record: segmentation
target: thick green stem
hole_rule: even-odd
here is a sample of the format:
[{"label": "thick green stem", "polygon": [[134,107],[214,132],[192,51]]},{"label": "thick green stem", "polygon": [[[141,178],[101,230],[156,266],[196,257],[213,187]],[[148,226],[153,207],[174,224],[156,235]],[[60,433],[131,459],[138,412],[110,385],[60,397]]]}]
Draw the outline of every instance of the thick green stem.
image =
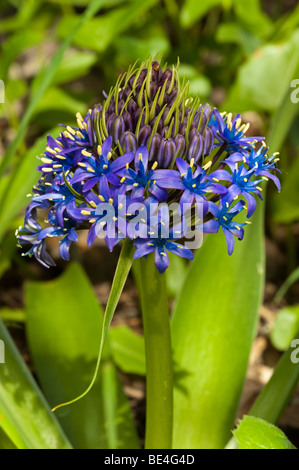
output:
[{"label": "thick green stem", "polygon": [[140,260],[137,265],[138,279],[142,308],[145,341],[146,363],[146,434],[145,447],[148,449],[170,449],[172,445],[173,398],[173,387],[172,358],[169,315],[169,309],[166,286],[165,275],[159,273],[154,264],[154,257],[151,255],[146,258]]}]

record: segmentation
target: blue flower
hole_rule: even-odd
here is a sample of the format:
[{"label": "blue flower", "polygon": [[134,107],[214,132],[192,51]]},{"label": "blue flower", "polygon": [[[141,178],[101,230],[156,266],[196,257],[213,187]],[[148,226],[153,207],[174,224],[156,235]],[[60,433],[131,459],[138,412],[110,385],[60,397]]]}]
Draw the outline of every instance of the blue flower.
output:
[{"label": "blue flower", "polygon": [[262,146],[256,152],[255,149],[251,149],[250,153],[245,151],[241,153],[237,152],[232,154],[224,161],[230,168],[233,171],[235,167],[235,164],[241,161],[248,166],[248,170],[253,170],[255,176],[260,176],[266,181],[269,177],[274,182],[279,192],[281,188],[280,182],[277,176],[274,175],[270,172],[275,171],[281,172],[276,166],[277,161],[280,159],[277,157],[278,153],[274,153],[270,158],[266,154],[269,148]]},{"label": "blue flower", "polygon": [[175,172],[171,170],[156,170],[157,162],[154,163],[152,169],[148,170],[149,154],[147,149],[145,146],[141,146],[136,150],[134,160],[134,169],[130,168],[128,164],[126,168],[118,172],[118,175],[121,176],[121,183],[125,185],[127,190],[131,191],[131,197],[136,198],[143,197],[146,189],[160,201],[167,201],[167,191],[161,189],[159,182],[163,178],[171,177]]},{"label": "blue flower", "polygon": [[199,166],[194,164],[194,160],[191,160],[190,164],[178,157],[175,162],[180,172],[175,171],[169,176],[160,180],[159,181],[159,185],[163,188],[176,189],[183,190],[183,193],[180,198],[180,204],[182,212],[193,205],[195,201],[203,207],[203,216],[206,215],[208,208],[208,202],[206,196],[213,193],[220,194],[224,194],[228,191],[226,187],[218,183],[216,176],[214,178],[214,173],[207,175],[206,171]]},{"label": "blue flower", "polygon": [[84,182],[83,191],[90,191],[102,178],[106,178],[110,184],[117,186],[120,184],[120,180],[116,175],[116,173],[127,165],[133,160],[134,156],[133,152],[123,155],[112,161],[111,144],[112,146],[112,138],[108,137],[104,142],[102,146],[97,146],[97,151],[98,155],[96,156],[90,151],[83,150],[82,152],[85,158],[80,162],[78,163],[79,169],[78,167],[70,181],[72,184],[83,181]]},{"label": "blue flower", "polygon": [[214,117],[213,121],[212,128],[219,143],[218,145],[225,145],[227,151],[240,151],[245,148],[251,147],[253,145],[258,141],[261,141],[265,138],[261,137],[246,137],[246,133],[249,127],[249,124],[241,124],[241,119],[240,114],[237,114],[233,120],[231,113],[225,115],[224,119],[217,110],[214,110]]},{"label": "blue flower", "polygon": [[244,196],[248,204],[248,218],[252,216],[256,208],[256,200],[252,194],[257,194],[262,200],[261,192],[262,188],[257,185],[262,181],[262,179],[252,180],[252,177],[254,177],[254,169],[247,170],[243,164],[239,167],[236,162],[235,167],[233,174],[231,174],[225,170],[216,170],[214,173],[215,177],[221,180],[225,180],[231,182],[231,184],[228,188],[227,194],[223,197],[225,202],[230,202],[237,199],[239,195]]},{"label": "blue flower", "polygon": [[38,222],[33,219],[28,219],[24,226],[25,227],[21,227],[16,231],[16,235],[20,246],[27,245],[32,245],[27,252],[22,253],[22,256],[33,256],[45,267],[55,266],[55,263],[51,257],[46,250],[46,243],[45,238],[41,238],[40,235],[42,228]]},{"label": "blue flower", "polygon": [[214,202],[209,202],[209,211],[214,218],[211,219],[198,226],[197,228],[205,233],[217,233],[221,226],[224,233],[227,245],[228,253],[230,256],[233,253],[235,241],[235,237],[242,241],[244,235],[244,231],[243,227],[247,223],[239,223],[234,221],[234,219],[243,209],[245,204],[244,201],[240,201],[231,207],[231,204],[220,199],[218,207]]},{"label": "blue flower", "polygon": [[[176,242],[184,237],[186,230],[185,221],[181,224],[177,225],[169,229],[167,226],[165,234],[165,211],[159,212],[157,223],[154,227],[153,225],[147,228],[147,235],[143,238],[136,238],[133,243],[136,248],[136,250],[133,255],[135,260],[154,252],[155,256],[155,265],[160,273],[164,273],[169,265],[168,251],[177,255],[191,260],[193,259],[193,255],[192,251],[182,244]],[[167,221],[169,221],[169,216],[168,207],[164,206],[167,213],[166,216]]]}]

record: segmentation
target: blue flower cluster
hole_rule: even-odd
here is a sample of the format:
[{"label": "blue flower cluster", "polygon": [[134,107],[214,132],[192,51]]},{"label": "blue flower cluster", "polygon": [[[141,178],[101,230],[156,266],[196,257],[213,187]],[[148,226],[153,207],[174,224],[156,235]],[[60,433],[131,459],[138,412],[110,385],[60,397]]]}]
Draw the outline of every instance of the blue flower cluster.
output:
[{"label": "blue flower cluster", "polygon": [[[48,136],[46,149],[38,166],[41,176],[31,195],[31,201],[26,210],[24,226],[17,229],[17,237],[20,245],[30,246],[24,255],[34,256],[43,265],[48,267],[55,264],[46,250],[46,240],[50,237],[59,237],[59,251],[62,258],[68,261],[70,245],[78,240],[77,230],[88,229],[87,242],[89,246],[99,237],[103,237],[110,251],[122,240],[127,237],[131,239],[136,249],[134,259],[154,253],[156,266],[161,273],[167,269],[169,263],[168,252],[190,259],[194,258],[192,252],[183,242],[188,228],[186,210],[198,205],[201,209],[201,218],[192,219],[191,224],[203,233],[215,233],[221,228],[225,236],[229,255],[233,253],[235,238],[243,239],[245,225],[250,222],[237,223],[236,218],[240,212],[247,211],[247,219],[251,217],[256,207],[256,196],[262,199],[260,183],[270,177],[280,191],[279,179],[275,176],[277,155],[267,156],[267,148],[261,138],[245,136],[249,125],[242,124],[240,114],[233,119],[231,114],[222,114],[206,105],[188,109],[178,90],[176,78],[167,70],[163,72],[158,63],[152,63],[152,74],[146,68],[127,76],[122,89],[117,82],[117,93],[123,93],[126,100],[107,96],[109,106],[96,105],[84,118],[77,112],[77,126],[67,126],[57,139]],[[176,201],[181,222],[177,225],[171,221],[169,206]],[[39,215],[47,211],[47,219],[41,224]],[[163,101],[161,97],[165,90],[170,91]],[[176,106],[178,111],[176,115],[170,116]],[[144,116],[137,111],[141,108],[145,110]],[[128,83],[132,88],[125,94]]]}]

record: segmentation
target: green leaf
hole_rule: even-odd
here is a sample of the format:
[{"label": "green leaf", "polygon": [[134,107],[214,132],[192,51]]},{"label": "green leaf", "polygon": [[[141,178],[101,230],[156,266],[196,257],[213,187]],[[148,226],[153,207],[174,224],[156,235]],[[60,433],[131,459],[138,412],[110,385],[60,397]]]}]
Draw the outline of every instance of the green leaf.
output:
[{"label": "green leaf", "polygon": [[263,229],[263,218],[262,207],[259,203],[251,226],[247,226],[243,242],[237,242],[233,256],[228,256],[223,231],[208,236],[191,265],[173,314],[172,333],[176,376],[182,378],[181,382],[177,383],[174,394],[174,448],[223,448],[229,438],[230,430],[233,426],[245,378],[249,355],[256,330],[259,306],[262,298],[264,270]]},{"label": "green leaf", "polygon": [[0,449],[17,449],[17,448],[13,443],[8,437],[6,433],[0,427]]},{"label": "green leaf", "polygon": [[110,343],[113,360],[120,369],[127,373],[142,375],[146,374],[144,342],[144,337],[134,332],[129,327],[123,326],[112,327],[109,333]]},{"label": "green leaf", "polygon": [[295,446],[291,443],[280,429],[273,425],[261,419],[250,416],[244,416],[237,428],[233,433],[237,440],[239,449],[295,449]]},{"label": "green leaf", "polygon": [[297,305],[283,308],[276,316],[274,326],[270,334],[270,338],[272,343],[275,348],[281,351],[287,350],[290,346],[291,342],[299,328],[299,306]]},{"label": "green leaf", "polygon": [[299,30],[296,30],[288,40],[282,43],[272,44],[268,44],[255,51],[243,65],[238,70],[236,81],[232,87],[228,99],[224,105],[224,109],[229,109],[233,112],[240,112],[248,110],[261,110],[274,111],[279,106],[283,99],[286,92],[290,87],[291,80],[295,77],[295,72],[299,63],[299,52],[298,48],[299,34]]},{"label": "green leaf", "polygon": [[[52,406],[71,400],[85,390],[90,382],[94,372],[99,349],[103,319],[103,313],[94,294],[91,286],[82,268],[76,264],[71,264],[61,277],[53,281],[45,283],[29,283],[26,288],[26,310],[28,339],[37,374],[46,396]],[[75,448],[138,448],[138,441],[128,403],[112,362],[109,344],[107,342],[103,354],[103,364],[94,386],[86,396],[73,404],[59,409],[55,412]]]},{"label": "green leaf", "polygon": [[227,3],[222,0],[200,0],[202,1],[194,0],[185,0],[183,7],[181,11],[180,21],[183,28],[187,28],[193,25],[197,21],[201,19],[208,11],[215,7]]},{"label": "green leaf", "polygon": [[42,98],[36,107],[34,114],[35,115],[40,112],[52,110],[61,110],[69,113],[75,115],[78,111],[83,114],[86,110],[86,104],[79,100],[73,97],[68,93],[59,88],[53,87],[46,91]]},{"label": "green leaf", "polygon": [[[157,3],[157,0],[145,0],[141,2],[138,0],[132,0],[127,6],[118,8],[110,11],[105,14],[89,20],[77,33],[74,38],[74,42],[77,46],[84,47],[88,45],[89,49],[99,52],[103,52],[116,38],[119,35],[126,30],[132,25],[136,24],[137,18]],[[58,35],[63,38],[66,37],[66,33],[77,23],[78,19],[77,15],[69,16],[69,15],[61,19],[58,28]],[[92,30],[92,40],[86,42]]]},{"label": "green leaf", "polygon": [[92,66],[97,62],[97,55],[89,51],[75,51],[70,54],[66,56],[64,60],[61,63],[58,69],[53,78],[53,83],[55,84],[59,83],[59,84],[67,82],[72,81],[87,74]]},{"label": "green leaf", "polygon": [[17,448],[41,449],[65,449],[71,447],[44,397],[40,391],[30,372],[22,358],[1,319],[0,320],[0,338],[4,342],[5,354],[5,363],[0,363],[0,403],[1,427]]},{"label": "green leaf", "polygon": [[221,23],[216,32],[216,40],[220,43],[232,43],[236,44],[242,48],[245,55],[249,55],[253,53],[257,48],[261,46],[261,41],[255,36],[242,27],[239,23]]},{"label": "green leaf", "polygon": [[244,24],[245,24],[249,31],[260,37],[263,37],[272,33],[273,27],[270,18],[262,11],[260,0],[246,0],[246,2],[237,0],[234,0],[233,7],[236,14],[239,19]]}]

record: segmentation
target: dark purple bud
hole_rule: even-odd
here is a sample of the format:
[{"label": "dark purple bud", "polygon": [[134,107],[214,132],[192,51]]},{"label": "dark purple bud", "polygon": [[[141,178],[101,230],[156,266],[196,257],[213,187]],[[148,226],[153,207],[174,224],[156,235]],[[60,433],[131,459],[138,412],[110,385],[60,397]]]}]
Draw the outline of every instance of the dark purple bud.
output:
[{"label": "dark purple bud", "polygon": [[150,100],[153,100],[158,90],[158,86],[154,83],[150,83]]},{"label": "dark purple bud", "polygon": [[[142,111],[139,107],[135,112],[133,116],[135,124],[137,125],[138,121],[139,118]],[[145,118],[144,113],[143,111],[143,115],[141,119],[141,126],[145,125],[144,124]]]},{"label": "dark purple bud", "polygon": [[137,139],[135,135],[131,132],[127,131],[121,136],[120,140],[120,144],[122,149],[124,153],[135,152],[137,149]]},{"label": "dark purple bud", "polygon": [[167,168],[174,159],[175,157],[176,148],[175,143],[172,139],[162,139],[159,150],[158,155],[158,162],[161,168]]},{"label": "dark purple bud", "polygon": [[138,108],[138,106],[136,102],[132,100],[132,101],[129,102],[127,108],[128,111],[131,115],[135,115],[134,114]]},{"label": "dark purple bud", "polygon": [[113,122],[111,128],[111,134],[115,145],[117,145],[121,136],[124,132],[125,131],[125,127],[123,119],[121,116],[118,116]]},{"label": "dark purple bud", "polygon": [[124,100],[120,100],[118,103],[118,108],[117,106],[118,111],[118,115],[119,114],[124,106],[125,102]]},{"label": "dark purple bud", "polygon": [[108,134],[111,135],[111,132],[112,124],[116,118],[118,116],[114,113],[112,113],[108,118],[106,122],[106,126],[108,131]]},{"label": "dark purple bud", "polygon": [[149,152],[149,160],[152,161],[157,161],[158,159],[158,154],[160,146],[161,141],[162,139],[160,135],[156,133],[157,134],[153,134],[153,135]]},{"label": "dark purple bud", "polygon": [[152,130],[150,126],[148,125],[144,125],[140,130],[138,136],[138,146],[145,145],[146,145],[151,134]]},{"label": "dark purple bud", "polygon": [[125,111],[122,116],[124,121],[125,127],[126,130],[133,131],[134,127],[133,119],[132,118],[131,114],[127,111]]},{"label": "dark purple bud", "polygon": [[214,145],[214,137],[212,129],[208,128],[206,128],[203,133],[203,137],[204,141],[203,150],[204,155],[206,155],[210,154],[213,149]]},{"label": "dark purple bud", "polygon": [[176,151],[175,156],[176,158],[180,158],[183,156],[185,149],[186,144],[185,139],[182,135],[176,135],[175,140]]},{"label": "dark purple bud", "polygon": [[203,150],[203,137],[199,134],[194,134],[190,141],[187,151],[187,158],[189,162],[193,158],[196,163],[200,158]]}]

